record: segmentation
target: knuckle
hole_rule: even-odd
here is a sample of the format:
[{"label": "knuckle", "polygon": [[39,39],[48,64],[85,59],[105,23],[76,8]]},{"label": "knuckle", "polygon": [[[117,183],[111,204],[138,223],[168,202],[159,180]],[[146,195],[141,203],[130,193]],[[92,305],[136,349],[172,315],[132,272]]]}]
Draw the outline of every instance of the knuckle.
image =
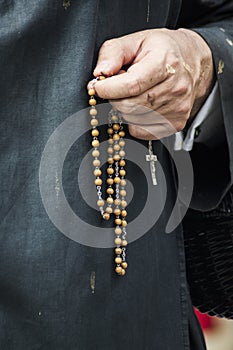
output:
[{"label": "knuckle", "polygon": [[186,124],[186,121],[181,120],[183,121],[178,121],[173,124],[175,129],[176,129],[177,132],[182,131],[184,128]]},{"label": "knuckle", "polygon": [[142,90],[142,85],[141,81],[138,77],[134,77],[133,79],[131,76],[127,83],[127,89],[130,97],[136,96],[141,94]]},{"label": "knuckle", "polygon": [[187,94],[189,90],[188,84],[185,82],[180,82],[179,85],[178,83],[174,89],[173,93],[178,96]]}]

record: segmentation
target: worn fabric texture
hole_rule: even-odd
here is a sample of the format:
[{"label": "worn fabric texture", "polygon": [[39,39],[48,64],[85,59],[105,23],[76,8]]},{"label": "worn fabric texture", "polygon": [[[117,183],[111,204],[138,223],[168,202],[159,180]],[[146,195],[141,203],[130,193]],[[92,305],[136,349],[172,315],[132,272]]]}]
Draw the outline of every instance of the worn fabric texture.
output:
[{"label": "worn fabric texture", "polygon": [[[153,146],[166,177],[167,195],[166,205],[156,224],[142,237],[129,245],[128,252],[129,269],[126,278],[120,278],[114,274],[113,249],[98,249],[82,245],[66,237],[53,225],[44,208],[39,189],[39,165],[47,141],[56,128],[69,117],[87,106],[86,84],[91,79],[100,46],[107,39],[144,29],[164,27],[173,28],[180,26],[194,28],[204,37],[212,48],[216,67],[216,76],[219,82],[227,138],[223,147],[222,169],[226,169],[223,183],[220,172],[209,173],[200,169],[198,148],[193,153],[197,184],[194,202],[197,207],[206,197],[210,198],[204,206],[209,208],[215,205],[229,185],[232,169],[232,118],[233,28],[232,21],[233,1],[187,1],[188,5],[179,0],[150,1],[150,15],[147,23],[148,1],[73,0],[65,10],[66,1],[56,0],[7,1],[0,0],[0,97],[1,124],[0,129],[0,171],[1,185],[0,208],[0,349],[5,350],[78,350],[116,350],[122,347],[128,350],[140,350],[155,349],[160,350],[205,349],[202,333],[193,312],[186,281],[182,229],[181,225],[170,234],[165,234],[165,228],[176,198],[176,190],[174,166],[161,142],[155,141]],[[66,196],[72,209],[86,221],[98,226],[103,225],[97,212],[86,204],[78,188],[77,175],[81,161],[90,149],[90,135],[85,133],[68,152],[63,171],[63,185]],[[137,189],[129,209],[131,220],[143,207],[148,189],[145,179],[136,166],[129,164],[126,175]],[[60,160],[60,143],[53,151],[53,159]],[[160,185],[155,203],[162,197],[164,188]],[[206,160],[217,162],[208,150]],[[217,196],[210,195],[217,182]],[[224,61],[224,68],[219,71],[219,60]],[[54,173],[54,187],[58,184]],[[90,185],[93,181],[90,167]],[[93,292],[93,275],[95,279]],[[69,220],[64,216],[62,220]]]}]

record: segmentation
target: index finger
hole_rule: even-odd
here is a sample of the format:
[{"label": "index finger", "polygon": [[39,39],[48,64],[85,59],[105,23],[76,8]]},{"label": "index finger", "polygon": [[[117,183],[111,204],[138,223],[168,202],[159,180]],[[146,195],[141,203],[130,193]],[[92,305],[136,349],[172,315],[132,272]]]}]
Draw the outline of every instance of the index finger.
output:
[{"label": "index finger", "polygon": [[104,80],[96,82],[95,87],[96,92],[99,97],[106,99],[119,99],[137,96],[141,94],[149,89],[154,86],[164,81],[167,77],[169,73],[168,72],[165,65],[158,62],[156,64],[156,58],[151,56],[141,60],[136,63],[133,63],[127,71],[123,74],[115,75]]}]

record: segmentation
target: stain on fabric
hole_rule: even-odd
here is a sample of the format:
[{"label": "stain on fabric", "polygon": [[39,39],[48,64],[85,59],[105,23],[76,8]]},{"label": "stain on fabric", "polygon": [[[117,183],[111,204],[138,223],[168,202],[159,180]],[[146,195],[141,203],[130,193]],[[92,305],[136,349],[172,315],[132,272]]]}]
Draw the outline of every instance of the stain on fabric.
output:
[{"label": "stain on fabric", "polygon": [[71,1],[67,0],[63,0],[63,6],[66,11],[71,5]]},{"label": "stain on fabric", "polygon": [[218,68],[218,74],[222,74],[223,72],[224,66],[224,62],[221,58],[219,61]]},{"label": "stain on fabric", "polygon": [[90,283],[92,294],[96,293],[95,292],[95,273],[93,270],[91,273],[90,279]]}]

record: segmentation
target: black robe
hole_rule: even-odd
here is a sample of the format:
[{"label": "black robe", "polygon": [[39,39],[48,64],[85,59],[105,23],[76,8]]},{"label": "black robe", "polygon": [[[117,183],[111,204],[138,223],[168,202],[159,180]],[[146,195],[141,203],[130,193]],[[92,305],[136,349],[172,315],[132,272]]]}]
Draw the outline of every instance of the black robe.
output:
[{"label": "black robe", "polygon": [[[174,166],[163,144],[157,141],[153,145],[166,178],[167,196],[163,212],[153,227],[140,238],[131,243],[128,248],[129,269],[125,278],[119,278],[114,272],[113,249],[94,248],[79,244],[63,235],[52,223],[44,209],[39,186],[39,170],[41,159],[46,143],[56,128],[69,117],[87,106],[86,84],[95,65],[99,47],[106,39],[149,28],[163,27],[176,28],[179,19],[179,26],[194,27],[206,39],[213,50],[217,71],[220,58],[225,62],[223,73],[218,75],[226,127],[230,158],[232,160],[232,122],[229,115],[233,101],[231,97],[233,52],[228,40],[232,40],[233,28],[230,16],[233,12],[232,1],[215,1],[216,6],[193,2],[195,11],[190,12],[183,6],[180,18],[181,1],[151,1],[148,21],[148,2],[127,0],[117,2],[88,0],[72,1],[66,10],[62,0],[38,1],[2,1],[1,6],[0,104],[1,112],[0,144],[1,150],[1,186],[0,237],[1,241],[0,276],[0,348],[6,350],[48,349],[113,350],[123,347],[130,350],[157,349],[161,350],[204,349],[202,334],[194,315],[186,281],[182,228],[180,224],[171,234],[165,234],[165,228],[176,198],[176,190]],[[66,197],[72,210],[86,222],[99,227],[105,226],[97,212],[86,203],[79,190],[77,177],[80,163],[90,148],[91,137],[86,133],[71,146],[64,163],[62,182]],[[137,188],[129,208],[129,219],[133,220],[142,211],[150,187],[138,167],[129,161],[127,177]],[[164,189],[158,172],[159,185],[154,203],[162,198]],[[58,141],[52,155],[59,163],[61,146]],[[54,189],[60,192],[56,173],[54,169]],[[223,193],[229,184],[228,180],[219,192]],[[90,168],[90,187],[93,181]],[[218,24],[207,23],[220,20]],[[70,220],[62,216],[61,221]]]}]

